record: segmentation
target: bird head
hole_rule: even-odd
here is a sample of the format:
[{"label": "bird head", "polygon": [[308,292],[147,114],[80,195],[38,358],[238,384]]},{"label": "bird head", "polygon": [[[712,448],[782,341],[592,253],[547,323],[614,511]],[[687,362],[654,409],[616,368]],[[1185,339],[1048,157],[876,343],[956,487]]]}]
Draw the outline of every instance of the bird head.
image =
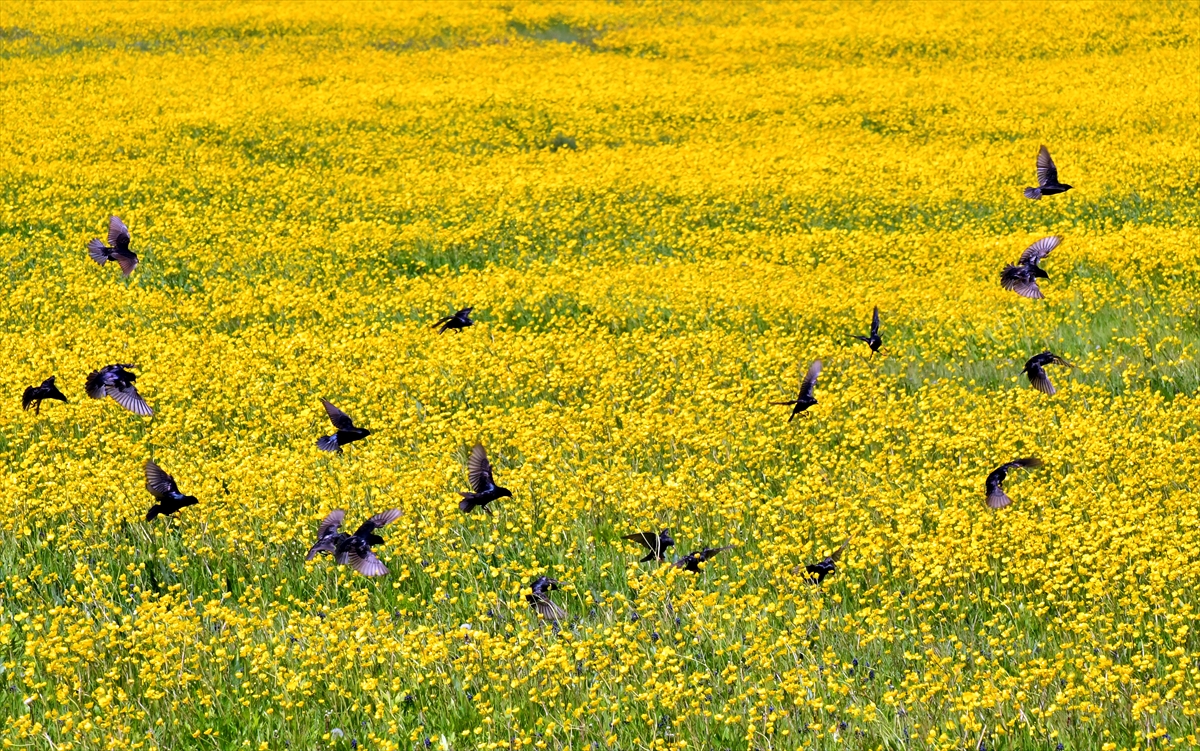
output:
[{"label": "bird head", "polygon": [[675,541],[671,535],[668,529],[664,528],[660,533],[659,537],[662,544],[667,545],[674,545]]},{"label": "bird head", "polygon": [[511,491],[506,488],[498,487],[497,490],[497,497],[513,497]]},{"label": "bird head", "polygon": [[1048,274],[1042,269],[1036,265],[1032,265],[1032,271],[1035,278],[1044,278],[1049,279]]}]

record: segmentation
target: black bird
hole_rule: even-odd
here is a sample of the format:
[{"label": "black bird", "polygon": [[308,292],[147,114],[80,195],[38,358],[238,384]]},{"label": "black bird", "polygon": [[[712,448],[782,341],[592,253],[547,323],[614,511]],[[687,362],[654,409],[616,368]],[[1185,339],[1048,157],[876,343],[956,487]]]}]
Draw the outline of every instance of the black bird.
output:
[{"label": "black bird", "polygon": [[548,598],[547,592],[558,589],[559,582],[546,576],[540,576],[531,583],[532,594],[527,594],[525,598],[535,612],[544,619],[557,625],[569,616],[566,611]]},{"label": "black bird", "polygon": [[821,584],[825,577],[836,572],[836,564],[842,555],[848,547],[850,541],[848,538],[840,548],[819,562],[804,566],[807,573],[815,575],[815,584]]},{"label": "black bird", "polygon": [[664,529],[658,533],[650,531],[631,534],[623,536],[622,539],[633,541],[647,548],[649,552],[638,562],[646,562],[654,560],[665,561],[665,553],[667,548],[672,546],[676,543],[671,536],[668,529]]},{"label": "black bird", "polygon": [[156,503],[150,507],[146,515],[146,521],[151,521],[161,514],[170,516],[185,507],[198,504],[198,499],[193,496],[185,495],[179,491],[177,484],[173,477],[165,472],[152,460],[147,460],[144,466],[144,472],[146,480],[146,490],[154,496]]},{"label": "black bird", "polygon": [[90,373],[86,380],[85,389],[90,398],[99,399],[109,396],[120,405],[133,413],[144,416],[152,416],[154,413],[137,391],[134,385],[137,377],[127,369],[137,367],[131,364],[112,364]]},{"label": "black bird", "polygon": [[469,316],[473,308],[467,307],[441,319],[434,324],[432,328],[440,328],[438,333],[442,334],[449,330],[459,331],[464,328],[474,325],[474,321]]},{"label": "black bird", "polygon": [[375,515],[363,522],[353,534],[340,533],[339,529],[344,520],[345,511],[337,508],[324,518],[318,527],[318,539],[306,556],[306,560],[311,560],[321,553],[333,553],[336,563],[350,566],[363,575],[369,577],[387,575],[388,569],[371,550],[372,546],[384,544],[385,540],[374,532],[401,517],[401,510],[394,508]]},{"label": "black bird", "polygon": [[877,352],[882,344],[882,340],[879,334],[880,322],[879,310],[877,306],[874,309],[871,328],[869,336],[851,335],[854,338],[867,343],[873,353]]},{"label": "black bird", "polygon": [[1005,480],[1009,471],[1016,468],[1023,468],[1030,469],[1043,466],[1042,462],[1034,456],[1010,462],[1002,465],[990,473],[985,482],[985,492],[988,506],[994,509],[1004,508],[1012,503],[1012,499],[1003,491],[1002,484]]},{"label": "black bird", "polygon": [[119,217],[114,215],[110,217],[107,246],[99,239],[93,239],[86,244],[90,257],[99,264],[103,265],[110,260],[115,261],[120,267],[124,276],[128,277],[138,264],[138,256],[129,249],[130,237],[129,230]]},{"label": "black bird", "polygon": [[804,380],[801,385],[797,400],[770,403],[776,405],[795,405],[788,422],[791,422],[796,416],[818,403],[813,394],[817,380],[822,368],[822,364],[819,360],[812,363]]},{"label": "black bird", "polygon": [[714,557],[719,553],[732,548],[732,544],[717,548],[707,548],[700,551],[694,551],[676,561],[673,565],[678,568],[681,568],[694,573],[700,573],[699,564],[704,562]]},{"label": "black bird", "polygon": [[490,515],[492,511],[487,507],[489,503],[502,497],[513,497],[508,489],[496,485],[493,478],[492,468],[488,459],[485,448],[480,444],[476,444],[472,449],[468,462],[468,477],[472,492],[460,492],[463,498],[459,503],[459,507],[462,512],[467,513],[477,507],[481,508]]},{"label": "black bird", "polygon": [[316,441],[317,448],[324,451],[342,453],[342,447],[356,441],[363,439],[372,433],[368,429],[356,427],[350,417],[327,400],[321,399],[332,425],[337,429],[333,435],[323,436]]},{"label": "black bird", "polygon": [[1051,195],[1063,193],[1070,189],[1074,186],[1059,182],[1057,168],[1046,147],[1041,145],[1037,157],[1037,176],[1039,187],[1028,187],[1024,189],[1024,197],[1033,200],[1038,200],[1044,195]]},{"label": "black bird", "polygon": [[39,386],[30,386],[25,389],[22,399],[23,410],[28,410],[32,404],[35,409],[35,414],[40,414],[40,406],[42,401],[48,399],[60,400],[65,403],[68,401],[64,394],[58,389],[55,383],[55,376],[50,376]]},{"label": "black bird", "polygon": [[1067,366],[1072,368],[1076,366],[1047,350],[1039,354],[1035,355],[1026,362],[1023,371],[1027,376],[1031,385],[1036,389],[1048,395],[1054,395],[1056,390],[1046,373],[1044,367],[1051,364]]},{"label": "black bird", "polygon": [[1037,283],[1037,278],[1049,278],[1047,273],[1036,264],[1062,243],[1062,236],[1049,236],[1036,241],[1025,250],[1016,264],[1007,264],[1001,273],[1001,286],[1026,298],[1040,299],[1044,297]]}]

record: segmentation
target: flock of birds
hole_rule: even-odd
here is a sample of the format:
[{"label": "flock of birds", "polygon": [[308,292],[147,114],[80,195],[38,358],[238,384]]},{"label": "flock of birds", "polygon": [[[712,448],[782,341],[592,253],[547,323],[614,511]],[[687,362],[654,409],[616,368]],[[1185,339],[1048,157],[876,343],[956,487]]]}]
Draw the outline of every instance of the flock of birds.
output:
[{"label": "flock of birds", "polygon": [[[371,549],[386,542],[375,532],[398,519],[402,512],[395,508],[370,516],[351,534],[340,531],[346,512],[342,509],[333,510],[318,524],[317,539],[305,557],[310,561],[322,554],[331,554],[337,564],[349,566],[366,577],[385,576],[389,571]],[[155,414],[135,388],[134,364],[108,365],[87,375],[85,391],[93,400],[109,397],[126,410],[145,417]],[[1062,243],[1059,235],[1038,239],[1023,252],[1016,264],[1007,264],[999,275],[1002,287],[1026,298],[1043,299],[1037,279],[1048,279],[1047,273],[1037,265]],[[461,492],[460,510],[466,514],[478,508],[491,515],[490,504],[513,493],[496,483],[484,445],[476,443],[467,460],[469,491]],[[698,574],[702,565],[732,545],[697,549],[671,562],[666,551],[676,544],[668,529],[626,534],[621,538],[638,544],[648,551],[639,561],[665,563]],[[155,500],[146,515],[147,522],[197,504],[199,499],[181,492],[174,478],[150,459],[144,463],[145,487]],[[101,266],[113,260],[127,278],[139,264],[127,226],[115,215],[109,221],[108,244],[96,238],[86,243],[89,256]],[[316,439],[318,450],[341,453],[344,447],[371,436],[371,431],[357,426],[346,413],[325,399],[321,402],[336,432]],[[1005,463],[990,473],[985,480],[986,505],[997,510],[1013,503],[1002,487],[1010,470],[1038,468],[1043,463],[1034,456]],[[1041,145],[1037,158],[1038,187],[1025,188],[1024,196],[1032,200],[1065,192],[1073,187],[1059,181],[1057,169],[1046,147]],[[560,582],[542,575],[532,582],[526,600],[538,615],[558,625],[568,614],[548,597]],[[1045,371],[1047,365],[1075,366],[1047,350],[1028,359],[1023,370],[1032,387],[1050,396],[1057,392]],[[819,360],[810,364],[796,399],[771,404],[792,406],[789,422],[818,403],[814,393],[823,364]],[[39,414],[43,400],[68,401],[51,376],[37,386],[26,387],[22,400],[23,408]],[[849,539],[823,560],[803,566],[811,583],[819,584],[838,569],[836,565],[851,543]],[[450,330],[458,333],[474,324],[469,306],[432,324],[440,335]],[[867,344],[873,356],[883,345],[879,308],[874,308],[869,336],[851,335]]]}]

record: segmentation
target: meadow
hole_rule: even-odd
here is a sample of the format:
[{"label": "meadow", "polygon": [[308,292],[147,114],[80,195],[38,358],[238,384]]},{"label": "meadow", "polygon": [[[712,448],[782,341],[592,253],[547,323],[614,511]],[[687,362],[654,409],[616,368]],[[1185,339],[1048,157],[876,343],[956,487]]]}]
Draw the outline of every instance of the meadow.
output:
[{"label": "meadow", "polygon": [[[0,360],[0,747],[37,749],[973,749],[1195,749],[1200,675],[1200,397],[1200,8],[1194,3],[433,4],[15,3],[0,5]],[[394,506],[404,511],[376,551],[391,573],[376,580],[305,554],[325,513],[345,507],[350,524]],[[668,526],[678,542],[672,553],[732,544],[697,574],[647,563],[622,535]],[[86,374],[112,362],[134,363],[152,419],[84,395]],[[1027,300],[999,287],[999,270],[1038,237],[1065,237],[1045,263],[1044,300]],[[486,514],[458,512],[468,449],[486,444],[499,481],[514,492]],[[148,524],[142,464],[152,457],[201,503]],[[104,235],[110,213],[128,223],[141,263],[129,278],[88,259],[85,242]],[[314,446],[331,429],[320,400],[327,397],[374,434],[333,456]],[[995,512],[983,503],[984,477],[999,464],[1030,454],[1046,466],[1008,478],[1013,505]],[[1074,190],[1034,202],[1022,198],[1043,143]],[[1036,393],[1020,374],[1025,359],[1048,348],[1079,366],[1052,371],[1058,394]],[[523,597],[537,575],[561,580],[562,628],[537,618]],[[785,407],[813,359],[824,363],[815,406],[789,424]],[[22,412],[19,393],[53,374],[70,401]],[[802,568],[851,539],[836,574],[814,587]],[[469,304],[477,325],[440,336],[429,324]],[[858,342],[877,304],[884,324],[880,355]]]}]

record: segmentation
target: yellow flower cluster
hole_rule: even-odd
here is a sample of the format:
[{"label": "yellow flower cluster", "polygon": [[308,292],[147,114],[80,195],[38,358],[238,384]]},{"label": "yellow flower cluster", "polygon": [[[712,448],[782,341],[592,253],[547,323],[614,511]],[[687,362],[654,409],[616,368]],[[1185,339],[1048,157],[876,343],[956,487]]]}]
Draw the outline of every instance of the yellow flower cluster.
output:
[{"label": "yellow flower cluster", "polygon": [[[7,4],[0,8],[1,149],[0,300],[0,466],[0,746],[5,748],[722,749],[1160,749],[1198,746],[1200,491],[1200,196],[1200,12],[1194,4],[513,4]],[[352,523],[394,506],[404,511],[374,550],[391,574],[371,579],[306,552],[325,513],[343,507]],[[84,395],[86,374],[110,363],[133,363],[153,419]],[[1044,263],[1043,301],[1001,289],[998,272],[1039,236],[1066,238]],[[484,514],[458,512],[469,448],[485,443],[499,483],[513,491]],[[695,573],[648,563],[622,535],[668,527],[677,543],[669,555],[732,544]],[[147,524],[142,465],[152,457],[200,504]],[[129,278],[88,259],[85,242],[105,234],[110,213],[126,221],[141,263]],[[373,434],[333,455],[314,446],[331,429],[320,399],[327,398]],[[999,464],[1035,454],[1045,467],[1008,476],[1012,507],[987,509],[983,479]],[[1048,145],[1071,192],[1027,202],[1039,144]],[[1036,393],[1020,373],[1026,359],[1048,348],[1078,366],[1051,370],[1058,394]],[[544,574],[562,583],[549,597],[569,614],[557,628],[528,607],[529,582]],[[813,359],[824,363],[814,406],[789,424],[786,401]],[[21,412],[16,396],[52,374],[70,401]],[[803,569],[850,540],[835,573],[814,587]],[[439,336],[429,324],[469,304],[476,326]],[[848,335],[867,333],[873,306],[881,308],[883,349],[876,355]]]}]

